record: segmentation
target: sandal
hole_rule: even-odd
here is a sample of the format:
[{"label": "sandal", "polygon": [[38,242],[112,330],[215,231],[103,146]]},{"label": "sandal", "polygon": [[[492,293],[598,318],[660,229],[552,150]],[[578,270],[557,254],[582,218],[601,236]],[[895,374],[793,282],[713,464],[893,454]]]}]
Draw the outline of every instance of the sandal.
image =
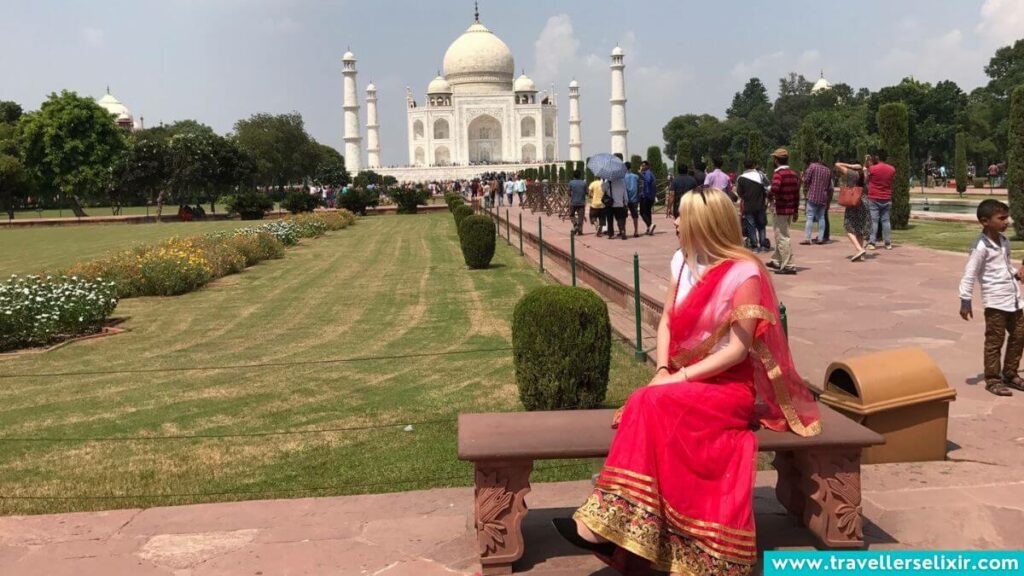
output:
[{"label": "sandal", "polygon": [[1012,396],[1012,392],[1003,382],[997,382],[986,385],[986,390],[993,394],[997,396]]},{"label": "sandal", "polygon": [[1016,375],[1010,377],[1004,376],[1003,383],[1006,387],[1016,390],[1020,391],[1024,391],[1024,379]]}]

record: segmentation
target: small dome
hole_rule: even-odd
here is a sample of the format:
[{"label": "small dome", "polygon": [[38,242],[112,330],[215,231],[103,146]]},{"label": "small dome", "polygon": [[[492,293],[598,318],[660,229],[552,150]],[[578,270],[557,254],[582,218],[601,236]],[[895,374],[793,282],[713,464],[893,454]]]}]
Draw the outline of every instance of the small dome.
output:
[{"label": "small dome", "polygon": [[348,51],[343,55],[342,60],[345,61],[355,61],[356,59],[354,55],[351,51]]},{"label": "small dome", "polygon": [[109,113],[119,119],[126,118],[131,119],[131,113],[129,109],[115,97],[109,93],[108,93],[96,102],[97,104],[105,109]]},{"label": "small dome", "polygon": [[621,47],[617,46],[613,49],[613,50],[611,54],[613,56],[622,56],[625,54],[624,53]]},{"label": "small dome", "polygon": [[826,79],[822,76],[814,85],[811,90],[811,93],[817,93],[824,90],[829,90],[832,88],[832,84]]},{"label": "small dome", "polygon": [[579,85],[578,81],[574,79],[574,80],[571,81],[569,85],[569,88],[577,88],[580,86]]},{"label": "small dome", "polygon": [[479,22],[475,22],[458,38],[448,47],[443,60],[444,77],[455,87],[466,85],[467,90],[476,87],[483,87],[487,90],[507,89],[512,83],[514,72],[514,60],[511,51],[505,43]]},{"label": "small dome", "polygon": [[514,81],[514,92],[536,92],[537,90],[534,82],[528,77],[524,73]]},{"label": "small dome", "polygon": [[452,92],[450,84],[439,74],[435,79],[432,80],[428,86],[427,91],[428,94],[449,94]]},{"label": "small dome", "polygon": [[374,84],[372,83],[371,83],[367,86],[366,91],[369,92],[376,92],[377,90]]}]

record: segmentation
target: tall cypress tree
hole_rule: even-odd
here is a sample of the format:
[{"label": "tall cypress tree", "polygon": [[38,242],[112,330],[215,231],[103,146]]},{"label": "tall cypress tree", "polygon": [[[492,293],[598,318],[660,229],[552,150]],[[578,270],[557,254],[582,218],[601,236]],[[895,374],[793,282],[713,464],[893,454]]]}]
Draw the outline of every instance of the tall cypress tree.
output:
[{"label": "tall cypress tree", "polygon": [[955,147],[954,176],[958,193],[962,194],[967,190],[968,184],[966,149],[966,142],[967,134],[964,132],[957,132],[955,139]]},{"label": "tall cypress tree", "polygon": [[1010,212],[1018,238],[1024,238],[1024,85],[1019,85],[1012,91],[1009,120],[1008,139],[1008,162],[1007,183]]},{"label": "tall cypress tree", "polygon": [[630,161],[631,168],[634,172],[638,172],[640,168],[640,163],[643,161],[640,155],[635,154],[630,156],[629,163]]},{"label": "tall cypress tree", "polygon": [[892,187],[892,197],[891,220],[893,229],[908,229],[910,212],[909,193],[910,163],[908,113],[907,107],[902,101],[881,105],[877,114],[877,122],[879,129],[880,146],[888,152],[888,160],[896,170]]},{"label": "tall cypress tree", "polygon": [[679,140],[675,145],[676,155],[674,161],[678,163],[681,158],[682,163],[690,167],[694,166],[692,147],[689,140]]},{"label": "tall cypress tree", "polygon": [[761,132],[758,130],[751,130],[748,135],[748,144],[745,159],[760,164],[763,160],[764,155]]}]

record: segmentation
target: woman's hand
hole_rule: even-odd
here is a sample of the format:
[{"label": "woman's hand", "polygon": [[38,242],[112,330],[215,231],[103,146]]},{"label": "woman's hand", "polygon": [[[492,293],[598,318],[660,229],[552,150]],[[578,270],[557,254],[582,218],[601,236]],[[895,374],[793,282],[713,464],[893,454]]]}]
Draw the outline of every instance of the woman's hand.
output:
[{"label": "woman's hand", "polygon": [[666,370],[659,370],[648,384],[648,386],[656,386],[668,384],[672,384],[682,382],[682,375],[680,372],[672,373]]}]

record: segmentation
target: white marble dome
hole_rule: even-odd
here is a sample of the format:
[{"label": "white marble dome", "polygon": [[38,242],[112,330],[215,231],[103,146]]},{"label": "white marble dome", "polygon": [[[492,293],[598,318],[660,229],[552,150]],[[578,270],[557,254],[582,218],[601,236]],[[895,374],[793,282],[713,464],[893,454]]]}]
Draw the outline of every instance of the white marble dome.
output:
[{"label": "white marble dome", "polygon": [[458,38],[448,47],[443,60],[444,76],[456,91],[489,91],[508,90],[514,75],[514,58],[508,46],[481,23],[475,22]]},{"label": "white marble dome", "polygon": [[377,90],[375,84],[371,83],[367,86],[366,91],[369,92],[376,92]]},{"label": "white marble dome", "polygon": [[441,76],[439,75],[431,81],[428,86],[427,91],[428,94],[449,94],[452,92],[451,85]]},{"label": "white marble dome", "polygon": [[514,87],[514,92],[536,92],[537,90],[536,86],[533,80],[524,74],[523,74],[515,80]]},{"label": "white marble dome", "polygon": [[820,92],[825,90],[829,90],[832,88],[832,84],[826,79],[823,76],[816,81],[811,90],[812,94]]}]

